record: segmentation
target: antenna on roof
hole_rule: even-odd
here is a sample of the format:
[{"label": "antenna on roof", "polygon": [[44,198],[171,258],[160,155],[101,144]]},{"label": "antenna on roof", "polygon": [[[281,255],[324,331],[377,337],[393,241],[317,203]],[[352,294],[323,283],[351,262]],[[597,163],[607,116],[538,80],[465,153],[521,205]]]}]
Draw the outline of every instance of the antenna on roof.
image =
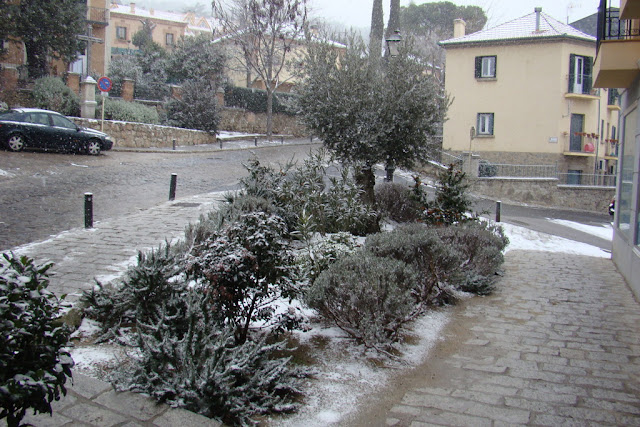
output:
[{"label": "antenna on roof", "polygon": [[573,2],[569,2],[566,7],[567,12],[566,13],[566,24],[569,24],[569,14],[571,9],[578,7],[578,5]]}]

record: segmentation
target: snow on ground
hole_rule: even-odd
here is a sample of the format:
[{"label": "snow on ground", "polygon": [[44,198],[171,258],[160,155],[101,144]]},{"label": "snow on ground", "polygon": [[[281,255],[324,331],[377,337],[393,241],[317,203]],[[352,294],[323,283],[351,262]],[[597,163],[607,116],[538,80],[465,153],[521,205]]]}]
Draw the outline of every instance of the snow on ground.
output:
[{"label": "snow on ground", "polygon": [[613,239],[613,229],[611,224],[603,224],[599,226],[595,226],[583,224],[565,220],[547,218],[548,221],[561,225],[572,228],[585,233],[610,241]]},{"label": "snow on ground", "polygon": [[[400,348],[402,355],[401,361],[387,360],[355,343],[336,327],[331,327],[318,323],[311,323],[311,330],[304,332],[298,332],[294,335],[300,346],[306,346],[313,361],[313,376],[305,381],[303,405],[297,413],[290,416],[272,418],[270,424],[281,426],[298,426],[303,425],[307,427],[339,425],[356,411],[358,404],[370,394],[377,391],[400,373],[418,365],[427,359],[430,351],[441,337],[442,331],[449,321],[449,313],[446,309],[436,309],[414,322],[409,333],[411,340]],[[610,254],[593,246],[503,223],[501,224],[510,240],[507,250],[529,250],[555,252],[597,257],[610,257]],[[71,350],[77,369],[89,375],[100,377],[107,371],[122,361],[124,350],[116,345],[79,345]],[[90,335],[96,326],[88,322],[76,333],[80,337]]]},{"label": "snow on ground", "polygon": [[1,169],[0,170],[0,177],[5,177],[10,178],[16,176],[12,173],[8,172]]}]

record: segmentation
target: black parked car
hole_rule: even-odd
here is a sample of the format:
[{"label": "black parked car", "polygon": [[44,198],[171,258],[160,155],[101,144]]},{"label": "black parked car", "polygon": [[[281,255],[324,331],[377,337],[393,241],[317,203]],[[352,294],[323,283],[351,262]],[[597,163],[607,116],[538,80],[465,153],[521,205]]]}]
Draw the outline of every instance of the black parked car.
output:
[{"label": "black parked car", "polygon": [[13,151],[19,151],[25,148],[35,148],[50,151],[80,151],[93,155],[97,155],[102,151],[111,149],[114,141],[105,133],[90,129],[80,127],[64,116],[56,112],[47,110],[26,108],[18,108],[0,112],[0,142]]}]

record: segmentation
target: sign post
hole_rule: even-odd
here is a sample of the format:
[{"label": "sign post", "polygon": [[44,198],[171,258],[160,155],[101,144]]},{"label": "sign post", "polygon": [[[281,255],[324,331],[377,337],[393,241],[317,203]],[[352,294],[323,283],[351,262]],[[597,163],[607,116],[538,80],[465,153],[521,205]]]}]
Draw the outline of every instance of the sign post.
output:
[{"label": "sign post", "polygon": [[98,88],[100,89],[102,98],[101,126],[101,131],[104,131],[104,113],[106,97],[108,96],[108,92],[112,89],[112,80],[107,77],[101,77],[98,81]]}]

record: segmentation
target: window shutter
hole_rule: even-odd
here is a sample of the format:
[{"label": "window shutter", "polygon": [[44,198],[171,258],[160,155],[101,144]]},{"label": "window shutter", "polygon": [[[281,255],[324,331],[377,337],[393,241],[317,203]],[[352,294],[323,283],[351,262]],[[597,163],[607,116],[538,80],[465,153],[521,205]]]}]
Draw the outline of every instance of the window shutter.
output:
[{"label": "window shutter", "polygon": [[492,113],[488,115],[489,117],[489,126],[488,133],[491,135],[495,134],[494,133],[494,113]]},{"label": "window shutter", "polygon": [[481,78],[482,61],[482,57],[478,56],[479,57],[475,57],[475,77],[477,78]]},{"label": "window shutter", "polygon": [[575,78],[574,72],[575,66],[575,59],[576,55],[574,54],[570,54],[569,75],[569,80],[568,93],[573,93],[574,82]]},{"label": "window shutter", "polygon": [[493,77],[496,78],[497,78],[497,56],[494,56],[494,62]]},{"label": "window shutter", "polygon": [[584,76],[583,93],[588,95],[591,91],[592,87],[592,79],[593,57],[584,57]]}]

